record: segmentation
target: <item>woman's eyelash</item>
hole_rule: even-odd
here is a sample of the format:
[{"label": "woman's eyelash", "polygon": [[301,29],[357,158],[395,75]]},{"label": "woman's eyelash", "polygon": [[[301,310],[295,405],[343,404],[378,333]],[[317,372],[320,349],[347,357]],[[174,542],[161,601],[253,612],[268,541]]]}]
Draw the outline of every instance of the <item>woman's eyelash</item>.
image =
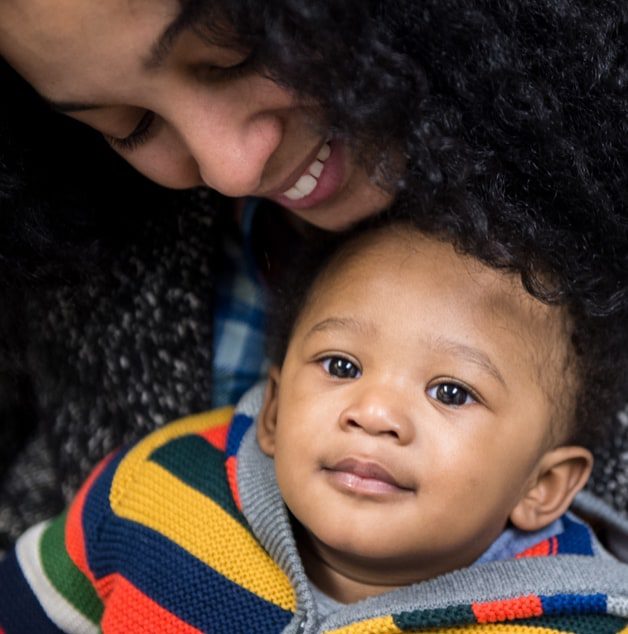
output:
[{"label": "woman's eyelash", "polygon": [[[150,111],[146,111],[138,123],[136,127],[128,136],[121,138],[108,135],[104,135],[108,142],[115,148],[119,150],[129,152],[146,142],[152,133],[152,125],[156,115]],[[241,61],[231,66],[223,67],[209,65],[199,67],[198,74],[204,73],[207,77],[215,80],[236,78],[252,71],[254,64],[254,54],[249,54]]]},{"label": "woman's eyelash", "polygon": [[123,138],[119,138],[107,135],[104,136],[114,148],[125,151],[130,151],[142,144],[149,138],[152,132],[152,125],[156,115],[150,111],[146,111],[138,123],[135,129],[127,136]]},{"label": "woman's eyelash", "polygon": [[226,67],[211,65],[202,65],[197,68],[197,76],[203,81],[207,82],[236,79],[241,76],[251,73],[253,69],[253,60],[252,56],[248,56],[243,60],[236,64]]}]

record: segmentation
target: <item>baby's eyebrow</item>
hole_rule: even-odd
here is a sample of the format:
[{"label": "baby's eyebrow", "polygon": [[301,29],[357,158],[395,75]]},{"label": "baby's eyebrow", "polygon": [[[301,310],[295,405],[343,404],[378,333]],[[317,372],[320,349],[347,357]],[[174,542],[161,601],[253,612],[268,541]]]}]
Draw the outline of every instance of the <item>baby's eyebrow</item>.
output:
[{"label": "baby's eyebrow", "polygon": [[333,330],[345,330],[356,331],[365,334],[373,334],[375,330],[374,326],[372,324],[349,317],[331,317],[325,319],[311,327],[304,337],[307,338],[315,333]]},{"label": "baby's eyebrow", "polygon": [[490,374],[501,383],[504,387],[508,387],[502,375],[486,353],[479,349],[448,338],[439,337],[432,340],[431,344],[435,349],[439,349],[457,356],[480,367]]}]

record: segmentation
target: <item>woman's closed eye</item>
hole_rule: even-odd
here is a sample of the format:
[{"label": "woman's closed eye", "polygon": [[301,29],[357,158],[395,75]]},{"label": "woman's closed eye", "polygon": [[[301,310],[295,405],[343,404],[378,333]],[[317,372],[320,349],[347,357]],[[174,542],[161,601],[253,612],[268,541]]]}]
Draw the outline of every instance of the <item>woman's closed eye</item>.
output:
[{"label": "woman's closed eye", "polygon": [[104,135],[110,145],[116,149],[123,151],[130,151],[146,142],[153,132],[153,126],[156,114],[151,111],[146,111],[132,132],[124,138],[120,138],[108,135]]},{"label": "woman's closed eye", "polygon": [[199,81],[206,83],[235,80],[242,76],[255,72],[257,59],[255,55],[251,52],[235,63],[226,65],[218,65],[209,63],[205,64],[199,64],[194,67],[194,74]]},{"label": "woman's closed eye", "polygon": [[330,356],[319,360],[323,368],[329,375],[339,379],[355,379],[361,377],[361,371],[358,365],[349,359],[339,356]]},{"label": "woman's closed eye", "polygon": [[478,402],[478,400],[469,389],[457,383],[443,381],[428,388],[427,393],[429,397],[447,406],[456,407],[473,404]]}]

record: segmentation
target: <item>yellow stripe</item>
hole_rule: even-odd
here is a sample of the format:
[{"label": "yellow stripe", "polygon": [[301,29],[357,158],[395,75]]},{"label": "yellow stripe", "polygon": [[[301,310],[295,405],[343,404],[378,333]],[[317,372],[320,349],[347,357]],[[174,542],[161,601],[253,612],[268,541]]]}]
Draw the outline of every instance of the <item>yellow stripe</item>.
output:
[{"label": "yellow stripe", "polygon": [[[113,510],[119,516],[137,522],[162,534],[223,575],[248,590],[284,609],[292,611],[296,610],[296,597],[287,577],[262,548],[249,531],[208,497],[184,483],[159,465],[146,460],[152,451],[169,440],[208,427],[206,417],[202,423],[194,417],[159,430],[165,432],[158,440],[153,437],[160,432],[153,434],[135,448],[121,464],[115,476],[110,497]],[[223,415],[215,425],[226,422]],[[211,533],[206,529],[211,525]]]},{"label": "yellow stripe", "polygon": [[[539,627],[528,625],[519,625],[503,623],[495,623],[493,624],[482,624],[463,626],[451,628],[438,628],[426,630],[413,630],[410,632],[423,632],[428,631],[432,634],[459,634],[463,632],[467,632],[475,634],[493,634],[500,632],[507,634],[559,634],[565,632],[564,630],[559,630],[551,628]],[[406,634],[410,634],[406,630]]]},{"label": "yellow stripe", "polygon": [[356,623],[337,629],[328,631],[328,634],[397,634],[405,632],[396,626],[391,616],[386,616],[367,620]]},{"label": "yellow stripe", "polygon": [[131,449],[119,466],[114,477],[110,493],[110,500],[112,507],[118,503],[118,499],[123,496],[128,486],[134,479],[136,470],[145,462],[150,454],[157,448],[178,437],[199,432],[214,427],[226,424],[231,420],[233,413],[233,407],[222,408],[187,417],[166,425],[153,432]]},{"label": "yellow stripe", "polygon": [[119,466],[115,473],[109,494],[109,501],[115,512],[130,484],[134,481],[136,471],[145,463],[152,452],[159,447],[176,438],[228,423],[233,415],[233,407],[224,407],[222,408],[183,418],[158,429],[147,436],[131,449]]},{"label": "yellow stripe", "polygon": [[401,630],[394,623],[392,617],[388,616],[368,620],[357,623],[339,629],[331,630],[327,634],[416,634],[429,632],[429,634],[460,634],[466,632],[477,634],[493,634],[500,632],[507,634],[558,634],[564,631],[540,627],[509,624],[480,624],[446,628],[427,628],[408,630]]}]

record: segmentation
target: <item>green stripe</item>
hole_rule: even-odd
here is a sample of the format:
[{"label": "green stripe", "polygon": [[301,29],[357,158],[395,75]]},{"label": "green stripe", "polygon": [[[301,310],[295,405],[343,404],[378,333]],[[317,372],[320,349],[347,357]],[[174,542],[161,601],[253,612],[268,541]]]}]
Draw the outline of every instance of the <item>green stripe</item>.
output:
[{"label": "green stripe", "polygon": [[565,616],[544,616],[514,622],[518,625],[527,625],[541,628],[543,627],[553,629],[571,634],[616,634],[626,627],[628,623],[626,620],[616,616],[601,614],[577,614]]},{"label": "green stripe", "polygon": [[204,439],[196,435],[190,435],[175,439],[156,449],[150,456],[150,460],[159,465],[191,487],[209,497],[231,516],[246,527],[247,523],[235,504],[227,480],[225,468],[225,454],[211,445]]},{"label": "green stripe", "polygon": [[103,611],[103,605],[87,577],[77,568],[66,552],[64,535],[67,514],[64,513],[49,524],[42,536],[40,544],[40,555],[43,569],[51,584],[77,611],[81,613],[90,621],[97,625],[100,621]]},{"label": "green stripe", "polygon": [[459,605],[436,609],[427,609],[404,612],[392,615],[394,624],[402,630],[409,630],[422,628],[439,627],[446,627],[476,623],[476,619],[470,605]]}]

